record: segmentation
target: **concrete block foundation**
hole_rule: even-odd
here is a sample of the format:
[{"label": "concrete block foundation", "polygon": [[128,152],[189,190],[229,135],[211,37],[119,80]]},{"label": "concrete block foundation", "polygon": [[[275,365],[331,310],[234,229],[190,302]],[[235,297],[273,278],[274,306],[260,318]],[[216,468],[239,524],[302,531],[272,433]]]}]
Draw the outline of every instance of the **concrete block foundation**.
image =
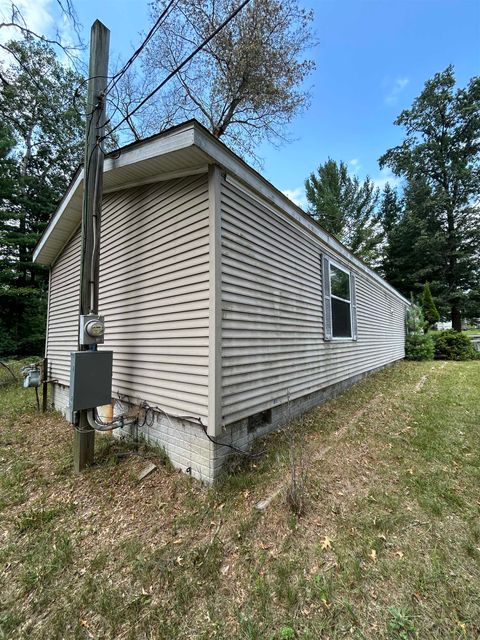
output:
[{"label": "concrete block foundation", "polygon": [[[374,370],[350,377],[340,382],[275,407],[265,412],[258,423],[247,418],[225,426],[222,435],[215,438],[216,444],[209,440],[199,423],[167,416],[160,413],[153,414],[152,419],[142,427],[127,427],[123,429],[115,429],[114,434],[118,437],[140,437],[151,443],[162,447],[173,465],[201,481],[209,484],[219,477],[226,461],[234,452],[223,444],[229,444],[245,451],[250,449],[255,440],[285,425],[289,420],[338,395],[374,371],[384,368],[380,367]],[[68,418],[69,414],[69,387],[55,383],[52,387],[52,396],[53,406]],[[117,401],[115,405],[115,414],[122,413],[132,409],[132,405]]]}]

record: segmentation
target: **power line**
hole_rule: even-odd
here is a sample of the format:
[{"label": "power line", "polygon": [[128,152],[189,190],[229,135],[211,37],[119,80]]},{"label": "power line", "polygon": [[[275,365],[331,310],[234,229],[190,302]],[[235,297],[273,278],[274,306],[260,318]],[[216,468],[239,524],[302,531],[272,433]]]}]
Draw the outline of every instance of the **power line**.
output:
[{"label": "power line", "polygon": [[[102,140],[115,131],[125,122],[130,118],[140,109],[144,106],[147,101],[151,98],[170,80],[198,53],[248,4],[251,0],[244,0],[211,34],[184,59],[173,71],[168,74],[166,78],[153,90],[129,113],[109,131],[109,133],[103,136]],[[106,125],[111,121],[107,120]]]},{"label": "power line", "polygon": [[[111,76],[106,76],[106,78],[109,82],[105,92],[105,96],[111,92],[118,82],[138,57],[151,39],[169,13],[171,8],[177,0],[171,0],[156,21],[141,44],[118,72]],[[96,79],[96,77],[88,77],[81,81],[74,92],[73,101],[73,106],[76,112],[80,115],[82,115],[77,106],[76,101],[79,96],[82,87],[91,80]],[[95,111],[95,108],[89,113],[83,114],[87,117],[91,116]],[[112,119],[110,118],[106,124]]]},{"label": "power line", "polygon": [[177,0],[170,0],[170,1],[165,8],[156,21],[153,26],[147,34],[143,42],[132,55],[128,61],[124,65],[121,70],[116,73],[111,79],[111,86],[107,86],[107,94],[109,93],[128,69],[138,57],[151,39],[169,13],[171,8]]}]

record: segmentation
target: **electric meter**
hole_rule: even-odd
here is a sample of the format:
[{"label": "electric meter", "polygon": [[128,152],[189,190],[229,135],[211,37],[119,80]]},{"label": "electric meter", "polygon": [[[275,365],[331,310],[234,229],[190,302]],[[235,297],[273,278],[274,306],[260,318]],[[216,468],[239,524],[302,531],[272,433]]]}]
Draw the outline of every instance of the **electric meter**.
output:
[{"label": "electric meter", "polygon": [[89,320],[85,326],[85,330],[88,335],[93,338],[98,338],[104,335],[104,323],[99,320]]},{"label": "electric meter", "polygon": [[80,345],[92,345],[99,344],[104,342],[104,333],[105,329],[104,322],[104,318],[101,316],[91,314],[93,315],[84,315],[80,316],[79,335],[79,341]]}]

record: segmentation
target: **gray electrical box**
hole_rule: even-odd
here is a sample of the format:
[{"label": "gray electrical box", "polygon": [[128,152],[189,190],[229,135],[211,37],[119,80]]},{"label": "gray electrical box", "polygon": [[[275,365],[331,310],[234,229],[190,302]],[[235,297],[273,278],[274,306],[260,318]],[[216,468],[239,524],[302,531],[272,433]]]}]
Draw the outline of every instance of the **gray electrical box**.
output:
[{"label": "gray electrical box", "polygon": [[70,386],[70,400],[69,407],[71,412],[86,409],[91,409],[111,402],[113,351],[82,351],[71,353]]}]

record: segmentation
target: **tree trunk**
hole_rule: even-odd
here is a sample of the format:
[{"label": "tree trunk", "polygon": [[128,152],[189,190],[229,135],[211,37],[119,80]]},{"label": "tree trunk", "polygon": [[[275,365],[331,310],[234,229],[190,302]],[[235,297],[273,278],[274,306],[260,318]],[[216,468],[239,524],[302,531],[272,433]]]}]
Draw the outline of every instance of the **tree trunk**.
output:
[{"label": "tree trunk", "polygon": [[462,330],[461,321],[461,312],[459,308],[457,306],[453,305],[451,309],[451,313],[452,327],[455,330],[460,332]]}]

